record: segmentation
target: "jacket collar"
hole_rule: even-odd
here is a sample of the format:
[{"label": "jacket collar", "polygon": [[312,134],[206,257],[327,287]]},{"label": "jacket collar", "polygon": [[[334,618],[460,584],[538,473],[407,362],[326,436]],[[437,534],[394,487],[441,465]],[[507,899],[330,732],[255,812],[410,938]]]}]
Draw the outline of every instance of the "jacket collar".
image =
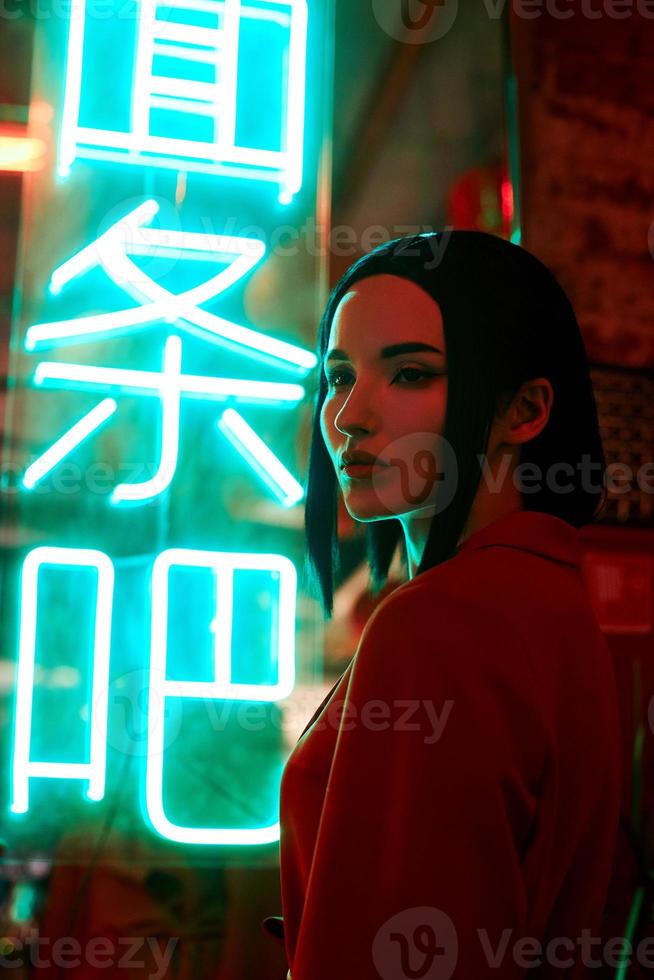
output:
[{"label": "jacket collar", "polygon": [[547,513],[537,511],[517,510],[498,518],[467,537],[457,550],[457,555],[479,549],[498,545],[515,548],[542,556],[551,560],[574,566],[580,566],[582,555],[580,538],[578,530],[564,520]]}]

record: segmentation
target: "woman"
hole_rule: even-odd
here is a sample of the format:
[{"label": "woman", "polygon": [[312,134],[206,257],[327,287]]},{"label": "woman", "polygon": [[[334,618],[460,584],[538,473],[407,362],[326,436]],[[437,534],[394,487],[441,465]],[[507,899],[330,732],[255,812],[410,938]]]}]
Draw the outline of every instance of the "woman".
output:
[{"label": "woman", "polygon": [[581,977],[597,963],[597,941],[617,832],[620,784],[617,700],[608,648],[589,606],[581,577],[578,528],[592,520],[604,500],[604,462],[587,360],[573,309],[552,274],[527,251],[488,234],[453,230],[387,242],[355,263],[333,289],[321,323],[319,383],[306,495],[308,561],[327,615],[331,613],[336,555],[336,509],[339,492],[352,518],[365,523],[373,583],[380,589],[396,549],[402,548],[409,579],[384,600],[370,617],[351,663],[307,726],[286,764],[281,785],[281,862],[283,921],[278,920],[293,980],[369,980],[384,978]]}]

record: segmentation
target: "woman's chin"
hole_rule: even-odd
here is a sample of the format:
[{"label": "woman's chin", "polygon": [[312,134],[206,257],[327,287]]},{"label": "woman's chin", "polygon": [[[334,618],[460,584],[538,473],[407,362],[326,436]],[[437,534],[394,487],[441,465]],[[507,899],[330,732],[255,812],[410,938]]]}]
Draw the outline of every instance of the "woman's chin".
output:
[{"label": "woman's chin", "polygon": [[387,508],[380,500],[375,498],[371,494],[372,499],[365,499],[367,496],[359,492],[354,492],[349,494],[344,495],[344,500],[345,506],[350,516],[355,520],[361,522],[370,522],[393,518],[398,516],[396,512]]},{"label": "woman's chin", "polygon": [[377,498],[368,499],[361,493],[344,494],[345,506],[350,516],[355,520],[363,523],[393,519],[409,519],[413,521],[425,520],[429,522],[440,509],[435,502],[425,502],[420,505],[407,505],[405,500],[399,498],[396,502],[388,501],[381,501]]}]

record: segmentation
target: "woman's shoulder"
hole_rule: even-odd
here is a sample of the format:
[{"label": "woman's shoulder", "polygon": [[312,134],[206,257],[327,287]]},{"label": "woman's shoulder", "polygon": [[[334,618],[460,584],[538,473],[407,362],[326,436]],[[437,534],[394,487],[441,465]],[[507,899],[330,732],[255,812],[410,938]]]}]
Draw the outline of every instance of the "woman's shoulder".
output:
[{"label": "woman's shoulder", "polygon": [[397,674],[398,668],[426,682],[440,683],[444,678],[455,690],[463,692],[472,686],[511,690],[518,700],[537,699],[553,689],[562,677],[577,689],[584,670],[598,670],[607,659],[604,639],[592,611],[573,552],[554,543],[510,542],[493,540],[468,550],[398,586],[375,610],[364,629],[358,651],[360,673],[381,672],[390,679]]},{"label": "woman's shoulder", "polygon": [[529,719],[530,731],[545,732],[544,709],[531,663],[532,657],[525,649],[522,640],[507,629],[499,612],[479,604],[474,597],[446,589],[434,589],[421,576],[401,586],[381,603],[367,623],[353,661],[348,691],[349,698],[358,706],[370,701],[404,705],[430,703],[456,705],[457,718],[467,718],[473,726],[483,718],[488,735],[493,726],[513,725],[507,718]]},{"label": "woman's shoulder", "polygon": [[489,620],[500,624],[502,619],[501,603],[487,603],[488,591],[483,584],[492,585],[477,562],[467,562],[462,575],[454,560],[431,569],[401,584],[380,603],[371,615],[366,628],[373,628],[377,631],[401,629],[414,632],[430,624],[437,626],[440,634],[453,630],[466,632],[471,629],[488,627]]},{"label": "woman's shoulder", "polygon": [[449,575],[425,573],[402,584],[382,601],[372,614],[363,631],[357,653],[358,660],[376,670],[382,669],[385,660],[395,672],[400,664],[403,669],[421,673],[434,671],[463,672],[469,676],[473,661],[498,662],[496,651],[503,648],[502,660],[506,658],[513,641],[506,634],[506,622],[500,607],[495,604],[481,601],[478,595],[459,586]]},{"label": "woman's shoulder", "polygon": [[[484,682],[491,686],[498,684],[532,690],[532,678],[545,670],[565,669],[565,644],[571,622],[577,622],[576,637],[583,633],[585,596],[570,576],[570,570],[527,552],[515,549],[487,547],[470,550],[403,583],[379,604],[365,626],[357,655],[363,670],[397,672],[399,660],[403,669],[427,679],[448,676],[457,687]],[[561,657],[553,657],[552,650],[561,650]],[[588,638],[593,629],[589,619]]]},{"label": "woman's shoulder", "polygon": [[511,633],[522,637],[531,636],[539,623],[546,623],[554,629],[564,629],[571,620],[586,624],[590,611],[590,604],[583,580],[577,530],[549,515],[519,512],[484,529],[471,538],[456,555],[401,585],[380,604],[377,613],[391,627],[395,618],[430,622],[437,618],[443,629],[455,629],[467,634],[473,631]]}]

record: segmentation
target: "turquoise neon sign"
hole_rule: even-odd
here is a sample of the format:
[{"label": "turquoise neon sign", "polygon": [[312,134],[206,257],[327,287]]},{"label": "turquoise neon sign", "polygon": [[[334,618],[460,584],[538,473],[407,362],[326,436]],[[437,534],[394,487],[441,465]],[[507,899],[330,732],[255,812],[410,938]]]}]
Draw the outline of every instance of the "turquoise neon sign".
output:
[{"label": "turquoise neon sign", "polygon": [[[266,289],[279,257],[270,255],[265,234],[278,222],[281,202],[298,221],[306,204],[305,127],[308,29],[318,32],[302,0],[72,0],[68,25],[41,24],[40,58],[65,46],[65,65],[55,58],[43,74],[51,91],[55,65],[61,85],[58,181],[43,181],[33,199],[59,207],[72,220],[47,227],[48,246],[28,252],[27,301],[16,344],[21,410],[33,437],[20,457],[18,509],[30,532],[16,559],[17,660],[8,806],[12,829],[23,842],[45,824],[51,851],[57,850],[57,811],[67,827],[100,821],[126,785],[132,834],[201,852],[203,847],[268,845],[278,840],[278,785],[284,746],[278,722],[296,679],[297,562],[302,556],[297,512],[304,498],[294,455],[297,419],[317,357],[294,340],[301,317],[286,327],[284,299],[253,316],[256,276]],[[106,491],[52,492],[68,466],[85,473],[98,463],[111,470]],[[264,726],[252,731],[238,721],[238,710],[262,709]],[[234,229],[234,217],[248,231],[209,233],[206,225]]]},{"label": "turquoise neon sign", "polygon": [[[143,227],[157,215],[158,203],[148,200],[126,215],[99,238],[57,268],[50,278],[50,291],[57,295],[98,265],[115,285],[141,302],[123,310],[29,326],[24,340],[28,352],[128,334],[160,321],[187,329],[212,343],[229,343],[248,357],[273,359],[295,374],[305,374],[317,362],[313,353],[215,315],[201,306],[230,289],[265,257],[265,243],[252,239],[178,232]],[[117,397],[124,392],[158,398],[161,404],[159,460],[156,473],[145,482],[116,485],[111,498],[112,504],[147,502],[170,487],[177,466],[180,432],[180,405],[182,397],[222,402],[282,406],[299,402],[305,395],[300,384],[189,375],[182,372],[182,338],[172,334],[166,341],[161,372],[54,361],[38,363],[33,379],[37,386],[74,387],[111,394],[74,423],[26,469],[23,487],[32,489],[117,411]],[[288,507],[299,502],[304,494],[299,483],[239,414],[228,410],[219,418],[220,428],[278,500]],[[164,257],[175,262],[207,262],[220,264],[220,271],[192,289],[174,295],[134,263],[131,254]]]},{"label": "turquoise neon sign", "polygon": [[[93,102],[95,76],[104,68],[93,60],[94,36],[106,27],[106,2],[97,5],[91,0],[71,0],[64,112],[59,152],[59,173],[66,177],[78,158],[277,183],[280,203],[289,203],[302,186],[307,32],[307,0],[138,0],[132,4],[116,0],[116,17],[124,28],[105,70],[115,71],[117,58],[127,78],[110,112]],[[252,113],[252,93],[257,90],[261,111]]]},{"label": "turquoise neon sign", "polygon": [[[260,827],[186,827],[172,822],[166,814],[164,802],[165,732],[166,705],[169,700],[279,701],[292,691],[295,678],[295,623],[296,571],[289,559],[281,555],[216,552],[176,548],[160,553],[153,564],[151,587],[152,618],[147,717],[147,755],[146,788],[147,813],[153,827],[165,838],[184,844],[223,845],[269,844],[279,838],[279,822]],[[17,676],[17,694],[14,744],[12,812],[28,814],[30,779],[86,781],[88,801],[100,802],[105,794],[110,645],[114,578],[114,567],[110,557],[96,550],[39,546],[27,555],[23,566],[21,596],[21,637]],[[62,575],[81,567],[94,572],[90,596],[96,611],[92,650],[88,651],[92,677],[86,715],[88,759],[71,762],[32,759],[31,734],[34,718],[33,695],[37,647],[37,620],[40,580],[46,573]],[[209,626],[213,635],[213,677],[209,680],[170,680],[167,669],[169,633],[169,579],[172,568],[207,569],[213,574],[215,594],[215,615]],[[268,572],[270,579],[268,595],[272,604],[269,643],[262,653],[276,676],[272,683],[246,683],[234,681],[234,630],[233,615],[236,574]]]}]

